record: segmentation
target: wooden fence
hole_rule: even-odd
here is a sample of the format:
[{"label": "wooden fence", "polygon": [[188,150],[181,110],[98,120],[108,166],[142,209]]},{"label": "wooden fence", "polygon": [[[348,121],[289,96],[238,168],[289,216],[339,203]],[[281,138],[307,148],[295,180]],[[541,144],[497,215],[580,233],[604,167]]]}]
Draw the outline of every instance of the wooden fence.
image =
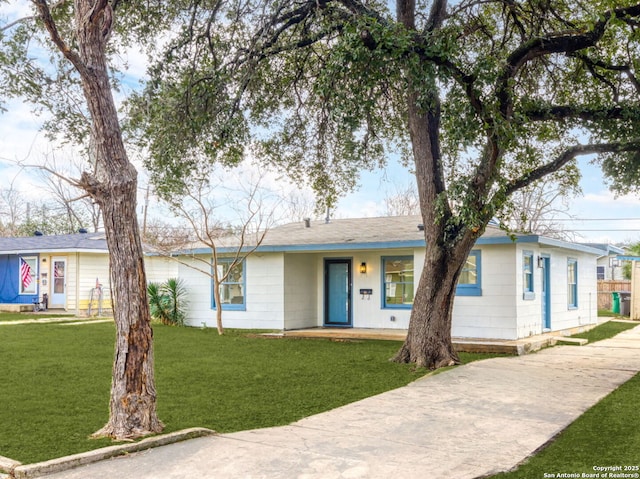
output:
[{"label": "wooden fence", "polygon": [[598,310],[612,310],[612,292],[621,291],[631,291],[631,280],[602,280],[598,282]]}]

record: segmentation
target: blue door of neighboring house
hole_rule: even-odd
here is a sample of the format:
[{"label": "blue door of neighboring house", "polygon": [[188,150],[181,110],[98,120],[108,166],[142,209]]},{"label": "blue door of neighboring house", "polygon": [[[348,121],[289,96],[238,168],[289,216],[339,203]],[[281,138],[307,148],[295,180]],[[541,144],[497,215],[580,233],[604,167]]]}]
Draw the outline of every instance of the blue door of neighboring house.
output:
[{"label": "blue door of neighboring house", "polygon": [[351,259],[327,259],[325,262],[325,297],[324,320],[325,326],[337,326],[348,327],[352,326],[351,309]]},{"label": "blue door of neighboring house", "polygon": [[542,315],[542,324],[543,330],[549,330],[551,327],[551,303],[550,280],[550,256],[542,256],[542,284],[541,293]]}]

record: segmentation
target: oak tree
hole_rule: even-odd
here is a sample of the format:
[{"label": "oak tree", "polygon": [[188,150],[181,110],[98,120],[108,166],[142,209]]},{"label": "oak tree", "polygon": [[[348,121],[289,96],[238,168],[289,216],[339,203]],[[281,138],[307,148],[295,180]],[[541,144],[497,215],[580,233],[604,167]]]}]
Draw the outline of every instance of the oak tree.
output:
[{"label": "oak tree", "polygon": [[139,99],[136,121],[149,142],[149,165],[159,183],[172,188],[199,170],[202,160],[235,163],[247,144],[256,145],[264,161],[313,187],[327,205],[356,184],[359,171],[384,164],[390,153],[399,151],[415,173],[427,251],[415,296],[407,339],[394,360],[435,368],[459,362],[451,340],[452,309],[456,284],[471,248],[513,193],[550,174],[571,180],[575,175],[562,175],[582,155],[596,155],[608,174],[640,175],[640,80],[638,76],[640,4],[635,0],[494,0],[428,1],[396,0],[394,8],[384,0],[215,0],[191,2],[183,29],[178,30],[154,65],[145,94]]},{"label": "oak tree", "polygon": [[[135,36],[143,7],[150,7],[151,3],[139,4],[120,17],[120,10],[132,7],[129,3],[116,0],[76,0],[51,3],[47,0],[34,0],[26,4],[22,2],[7,2],[15,9],[23,8],[25,15],[19,18],[6,17],[0,28],[0,80],[5,94],[15,95],[32,102],[38,111],[47,113],[45,127],[50,135],[85,145],[94,166],[69,182],[86,192],[101,210],[109,252],[116,338],[109,421],[95,436],[107,436],[117,439],[133,438],[162,431],[163,425],[157,417],[153,354],[153,339],[146,293],[146,282],[142,250],[136,214],[137,173],[127,156],[113,93],[114,80],[108,63],[117,47],[123,48],[124,37],[115,33],[119,20],[121,29],[127,21],[130,38]],[[113,38],[118,38],[120,43],[115,47]]]}]

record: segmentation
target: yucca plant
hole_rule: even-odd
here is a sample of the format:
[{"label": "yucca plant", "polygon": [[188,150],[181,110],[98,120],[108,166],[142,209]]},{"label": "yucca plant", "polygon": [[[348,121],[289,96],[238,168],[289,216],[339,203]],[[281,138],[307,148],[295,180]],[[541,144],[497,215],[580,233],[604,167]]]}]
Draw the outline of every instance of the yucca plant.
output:
[{"label": "yucca plant", "polygon": [[187,305],[186,298],[187,292],[182,280],[175,278],[171,278],[163,283],[148,283],[148,291],[149,303],[151,316],[155,319],[160,321],[164,324],[171,325],[183,325],[186,317],[186,309]]}]

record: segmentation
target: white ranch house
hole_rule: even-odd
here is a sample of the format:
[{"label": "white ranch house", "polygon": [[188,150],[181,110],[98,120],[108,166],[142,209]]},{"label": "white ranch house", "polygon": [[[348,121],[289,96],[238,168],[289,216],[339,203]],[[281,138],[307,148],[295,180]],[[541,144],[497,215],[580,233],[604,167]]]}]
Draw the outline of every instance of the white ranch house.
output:
[{"label": "white ranch house", "polygon": [[[330,222],[299,222],[278,227],[269,231],[263,243],[234,272],[222,287],[223,319],[225,327],[285,330],[325,327],[407,329],[415,290],[421,273],[425,252],[425,243],[419,216],[330,220]],[[607,253],[596,247],[566,242],[535,235],[521,235],[514,241],[498,228],[489,226],[471,252],[457,289],[453,314],[453,336],[461,338],[518,339],[542,333],[593,324],[597,321],[597,293],[596,260]],[[184,281],[189,293],[188,324],[198,327],[216,326],[211,277],[180,264],[177,275]],[[211,256],[209,248],[193,249],[190,254],[209,260]],[[180,259],[187,262],[194,260],[185,254]],[[233,248],[223,249],[222,253],[230,253]]]}]

